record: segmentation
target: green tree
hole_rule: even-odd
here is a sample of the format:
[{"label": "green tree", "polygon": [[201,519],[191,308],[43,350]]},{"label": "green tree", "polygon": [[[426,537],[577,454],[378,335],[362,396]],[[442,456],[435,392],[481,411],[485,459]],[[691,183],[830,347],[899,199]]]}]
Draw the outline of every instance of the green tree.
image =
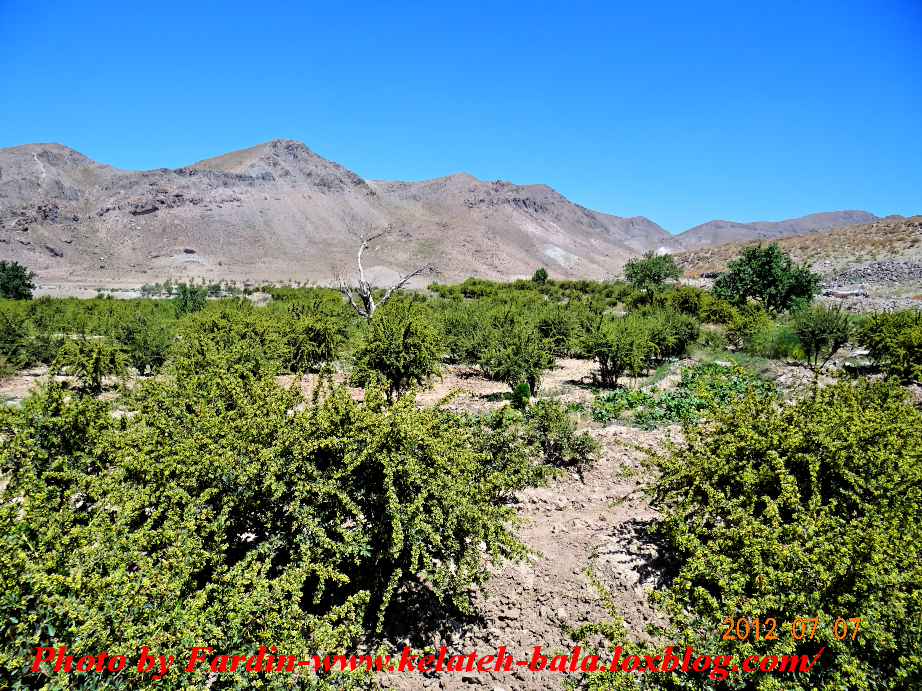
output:
[{"label": "green tree", "polygon": [[14,261],[0,260],[0,297],[18,300],[27,300],[32,298],[35,285],[33,281],[35,274],[19,263]]},{"label": "green tree", "polygon": [[624,267],[624,274],[627,281],[631,283],[634,288],[644,291],[648,295],[660,288],[670,279],[675,280],[681,276],[681,271],[671,254],[657,254],[651,250],[647,252],[641,257],[629,260]]},{"label": "green tree", "polygon": [[532,282],[539,285],[543,285],[547,283],[548,278],[548,274],[547,270],[543,267],[539,267],[534,273],[532,277]]},{"label": "green tree", "polygon": [[745,248],[740,256],[729,264],[728,269],[717,278],[713,289],[715,296],[738,305],[744,304],[748,298],[756,299],[768,310],[775,313],[789,309],[799,303],[809,303],[819,290],[820,276],[810,270],[806,264],[797,265],[775,242],[767,246],[758,245]]},{"label": "green tree", "polygon": [[391,400],[412,386],[422,384],[441,372],[440,363],[442,355],[441,339],[437,330],[423,312],[407,300],[393,300],[376,310],[369,323],[368,330],[355,355],[352,379],[358,385],[367,385],[377,377],[386,385],[388,396]]}]

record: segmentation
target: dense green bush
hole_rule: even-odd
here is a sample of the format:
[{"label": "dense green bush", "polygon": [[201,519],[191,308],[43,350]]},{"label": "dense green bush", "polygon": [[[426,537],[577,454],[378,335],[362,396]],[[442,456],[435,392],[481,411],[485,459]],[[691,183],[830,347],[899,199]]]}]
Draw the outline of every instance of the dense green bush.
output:
[{"label": "dense green bush", "polygon": [[440,372],[440,364],[442,353],[440,334],[426,314],[407,301],[394,299],[376,312],[369,324],[368,331],[356,352],[352,376],[353,382],[359,385],[367,385],[376,378],[386,385],[389,398],[393,399],[413,385],[421,385]]},{"label": "dense green bush", "polygon": [[680,356],[684,354],[689,346],[699,337],[699,323],[692,317],[670,308],[664,309],[649,309],[640,310],[639,314],[643,317],[649,340],[653,346],[656,357],[660,359]]},{"label": "dense green bush", "polygon": [[35,274],[19,263],[14,261],[0,260],[0,298],[19,300],[27,300],[32,298],[35,285],[33,281]]},{"label": "dense green bush", "polygon": [[53,365],[53,369],[76,379],[80,390],[86,394],[97,395],[103,391],[105,378],[124,375],[129,359],[119,347],[108,342],[101,337],[91,338],[67,339],[61,347]]},{"label": "dense green bush", "polygon": [[343,325],[330,315],[311,311],[299,302],[290,307],[283,329],[290,355],[286,367],[292,372],[318,371],[324,364],[331,363],[337,356],[345,338]]},{"label": "dense green bush", "polygon": [[29,364],[31,359],[28,352],[29,330],[23,316],[23,312],[16,307],[15,303],[0,301],[0,376],[6,376]]},{"label": "dense green bush", "polygon": [[599,383],[604,387],[616,387],[620,378],[626,373],[636,377],[641,375],[647,370],[656,354],[656,348],[650,338],[650,331],[644,318],[634,315],[630,315],[623,317],[603,317],[588,335],[585,350],[599,364]]},{"label": "dense green bush", "polygon": [[488,342],[489,326],[484,308],[475,302],[458,299],[446,299],[433,302],[432,308],[434,315],[439,321],[443,335],[447,362],[454,364],[464,364],[475,365],[479,363]]},{"label": "dense green bush", "polygon": [[766,246],[758,245],[745,248],[740,256],[729,264],[728,269],[716,279],[713,290],[716,297],[741,305],[751,298],[758,300],[763,307],[772,312],[784,311],[799,304],[809,303],[819,290],[820,276],[812,272],[806,264],[798,265],[776,243]]},{"label": "dense green bush", "polygon": [[[387,406],[384,394],[371,387],[363,403],[354,402],[344,389],[325,389],[313,403],[265,378],[227,372],[217,357],[186,377],[148,380],[129,401],[132,414],[113,419],[108,404],[86,397],[69,397],[56,385],[27,402],[19,412],[0,407],[0,472],[7,481],[0,491],[0,661],[5,679],[30,686],[37,680],[26,672],[36,645],[67,645],[77,656],[102,650],[134,656],[143,644],[180,659],[192,645],[209,644],[222,651],[247,651],[269,642],[300,658],[352,649],[381,620],[397,592],[421,580],[448,606],[467,609],[469,586],[486,578],[487,560],[521,556],[523,549],[506,527],[514,514],[501,500],[510,494],[502,472],[489,472],[504,460],[485,456],[474,427],[445,410],[417,408],[409,397]],[[207,669],[194,675],[173,673],[158,685],[168,689],[204,686]],[[130,673],[104,678],[112,688],[137,688],[150,683]],[[215,688],[255,684],[260,679],[244,674],[222,676]],[[48,681],[56,687],[99,684],[95,674]]]},{"label": "dense green bush", "polygon": [[177,287],[176,297],[172,299],[178,316],[198,312],[205,308],[207,303],[208,289],[206,286],[196,286],[192,284],[180,283]]},{"label": "dense green bush", "polygon": [[819,372],[841,347],[848,342],[851,332],[851,323],[848,315],[838,307],[832,308],[819,305],[807,307],[799,311],[794,320],[793,327],[809,367],[815,372]]},{"label": "dense green bush", "polygon": [[285,364],[291,360],[291,352],[286,338],[279,332],[278,323],[267,310],[254,308],[245,299],[228,301],[215,310],[205,310],[190,316],[180,324],[177,338],[171,350],[170,361],[173,371],[180,377],[190,376],[204,368],[220,362],[220,368],[232,373],[247,373],[252,375],[277,374],[283,370]]},{"label": "dense green bush", "polygon": [[[747,654],[815,654],[819,646],[827,646],[829,662],[786,682],[786,689],[841,688],[914,689],[922,680],[919,630],[905,623],[922,620],[922,413],[911,405],[902,389],[888,383],[844,382],[818,391],[817,398],[786,405],[755,395],[743,399],[713,425],[688,428],[686,444],[673,455],[660,458],[661,475],[656,484],[655,505],[663,514],[656,530],[676,566],[660,599],[674,620],[667,639],[691,643],[700,652]],[[717,632],[722,618],[775,616],[780,633],[797,617],[819,617],[823,623],[815,639],[798,642],[786,632],[775,641],[722,641]],[[835,640],[832,625],[836,618],[861,617],[861,631],[855,640]],[[739,687],[780,688],[770,675],[730,680]],[[689,676],[682,683],[700,687],[708,680]]]},{"label": "dense green bush", "polygon": [[704,323],[727,324],[734,318],[736,311],[732,304],[715,296],[712,292],[705,292],[701,295],[698,314],[699,320]]},{"label": "dense green bush", "polygon": [[546,284],[548,280],[548,274],[547,270],[543,267],[539,267],[534,273],[532,277],[532,281],[537,284],[542,285]]},{"label": "dense green bush", "polygon": [[580,317],[582,313],[580,306],[558,304],[554,304],[542,310],[536,321],[536,327],[538,332],[548,345],[553,355],[560,357],[573,354],[578,348],[578,343],[581,333]]},{"label": "dense green bush", "polygon": [[162,318],[151,310],[145,310],[139,307],[139,309],[118,322],[113,329],[113,337],[121,345],[127,356],[130,363],[141,375],[155,373],[164,364],[174,339],[173,323]]},{"label": "dense green bush", "polygon": [[857,335],[858,342],[870,351],[870,356],[885,373],[898,377],[905,381],[914,381],[922,383],[922,310],[906,310],[901,312],[881,313],[870,316],[859,329]]},{"label": "dense green bush", "polygon": [[677,286],[663,295],[663,304],[685,314],[698,317],[702,308],[702,303],[704,299],[709,293],[703,289],[690,286],[683,286]]},{"label": "dense green bush", "polygon": [[559,402],[551,400],[539,400],[525,410],[526,430],[525,438],[533,441],[540,449],[544,463],[553,467],[574,469],[581,473],[596,460],[600,446],[592,436],[585,432],[577,434],[575,425],[567,411]]},{"label": "dense green bush", "polygon": [[730,345],[749,354],[773,359],[794,358],[802,358],[803,354],[798,337],[792,325],[787,319],[775,320],[759,303],[749,302],[734,312],[725,332]]},{"label": "dense green bush", "polygon": [[538,393],[543,372],[553,366],[554,362],[550,345],[535,328],[515,316],[511,316],[491,332],[490,341],[481,359],[481,366],[486,374],[493,379],[504,382],[514,391],[521,384],[527,385],[532,396]]}]

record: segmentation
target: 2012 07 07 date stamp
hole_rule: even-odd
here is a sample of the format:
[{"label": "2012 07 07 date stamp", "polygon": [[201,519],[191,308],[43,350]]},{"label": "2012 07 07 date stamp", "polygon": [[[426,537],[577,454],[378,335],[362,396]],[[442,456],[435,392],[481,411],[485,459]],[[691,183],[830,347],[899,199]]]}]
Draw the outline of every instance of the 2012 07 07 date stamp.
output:
[{"label": "2012 07 07 date stamp", "polygon": [[736,617],[728,616],[721,621],[722,634],[721,639],[727,641],[766,641],[779,640],[780,636],[789,634],[795,641],[812,640],[826,627],[831,628],[832,637],[837,641],[856,640],[861,628],[862,618],[856,617],[828,619],[824,620],[820,617],[796,617],[789,622],[780,622],[774,617]]}]

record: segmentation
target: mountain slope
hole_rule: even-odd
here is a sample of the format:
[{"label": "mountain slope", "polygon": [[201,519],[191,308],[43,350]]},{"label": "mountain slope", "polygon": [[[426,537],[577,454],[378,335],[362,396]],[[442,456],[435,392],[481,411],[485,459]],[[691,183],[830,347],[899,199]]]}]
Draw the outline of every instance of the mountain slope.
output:
[{"label": "mountain slope", "polygon": [[481,181],[463,174],[424,182],[368,182],[339,164],[326,160],[297,141],[277,140],[173,170],[125,171],[102,165],[60,144],[38,144],[0,149],[0,258],[19,260],[37,271],[42,282],[136,285],[170,277],[182,281],[190,278],[329,282],[338,268],[351,269],[358,235],[390,224],[396,231],[367,254],[372,276],[384,281],[421,263],[434,261],[447,281],[473,274],[499,278],[527,275],[542,264],[555,276],[607,277],[635,253],[666,243],[670,235],[645,218],[621,218],[581,208],[546,186]]},{"label": "mountain slope", "polygon": [[0,149],[0,258],[20,261],[37,272],[42,283],[133,286],[168,279],[330,282],[339,270],[351,271],[359,236],[389,225],[395,230],[369,250],[365,260],[372,280],[384,282],[424,263],[435,263],[446,282],[474,275],[492,278],[523,277],[543,265],[556,277],[604,278],[618,272],[628,258],[659,247],[687,250],[715,244],[773,238],[876,219],[862,211],[831,212],[778,222],[738,223],[714,220],[674,237],[646,217],[618,217],[576,205],[548,186],[483,181],[463,173],[421,182],[369,181],[292,140],[276,140],[172,170],[128,171],[101,164],[60,144],[36,144]]},{"label": "mountain slope", "polygon": [[[889,216],[865,224],[845,226],[778,238],[778,245],[799,262],[807,262],[817,272],[828,274],[882,260],[897,260],[918,263],[922,258],[922,216],[909,217]],[[741,253],[744,248],[758,242],[753,240],[692,249],[676,254],[676,259],[690,278],[725,270],[728,264]]]},{"label": "mountain slope", "polygon": [[855,224],[865,224],[874,222],[878,217],[866,211],[838,211],[812,214],[797,218],[774,222],[768,221],[760,221],[747,223],[719,220],[711,221],[694,227],[676,235],[672,246],[686,250],[729,243],[762,240],[770,240],[785,236],[796,235]]}]

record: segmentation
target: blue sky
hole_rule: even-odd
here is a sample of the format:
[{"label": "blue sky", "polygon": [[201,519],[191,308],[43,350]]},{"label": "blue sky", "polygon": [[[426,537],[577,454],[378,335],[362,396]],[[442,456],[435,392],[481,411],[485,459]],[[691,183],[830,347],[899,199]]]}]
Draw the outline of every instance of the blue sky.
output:
[{"label": "blue sky", "polygon": [[584,206],[619,215],[646,215],[674,232],[711,219],[772,220],[832,209],[866,209],[878,214],[922,212],[922,0],[691,3],[685,2],[368,3],[116,2],[0,2],[0,146],[48,140],[66,144],[101,162],[132,169],[175,167],[274,138],[295,138],[370,179],[426,179],[464,170],[480,178],[547,183]]}]

